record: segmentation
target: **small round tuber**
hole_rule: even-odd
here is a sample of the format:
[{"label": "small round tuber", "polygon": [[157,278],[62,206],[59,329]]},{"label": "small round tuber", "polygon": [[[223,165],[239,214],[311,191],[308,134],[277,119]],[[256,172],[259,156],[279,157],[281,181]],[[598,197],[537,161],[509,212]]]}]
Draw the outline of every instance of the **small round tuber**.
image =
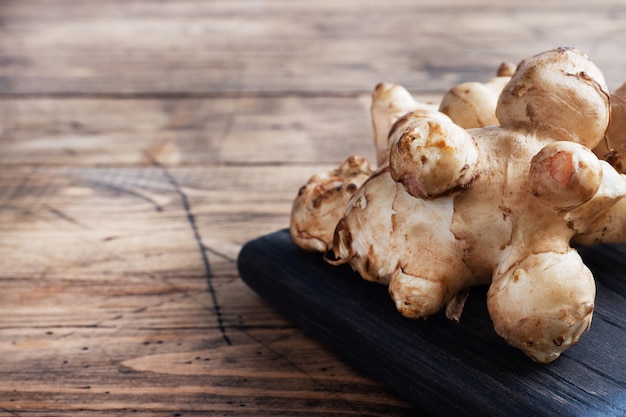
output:
[{"label": "small round tuber", "polygon": [[458,190],[469,185],[475,177],[478,157],[478,149],[473,139],[465,130],[450,122],[443,122],[433,119],[416,118],[405,130],[403,134],[392,144],[389,157],[389,165],[392,178],[403,185],[408,192],[415,197],[431,198]]},{"label": "small round tuber", "polygon": [[488,306],[496,332],[510,344],[520,349],[538,363],[547,363],[553,361],[567,348],[577,343],[582,333],[589,328],[594,307],[595,287],[593,276],[575,250],[569,250],[565,253],[548,252],[530,255],[501,275],[496,275],[488,293]]},{"label": "small round tuber", "polygon": [[389,136],[394,129],[394,124],[405,115],[412,112],[413,117],[444,118],[449,121],[448,117],[437,111],[437,106],[424,103],[417,102],[405,88],[401,86],[389,83],[380,83],[376,86],[372,96],[372,100],[370,110],[374,132],[374,138],[378,167],[387,163],[390,145],[389,140]]},{"label": "small round tuber", "polygon": [[572,141],[593,148],[604,138],[609,119],[610,110],[608,89],[601,71],[595,66],[587,56],[572,48],[560,48],[525,59],[520,63],[515,74],[503,90],[495,112],[502,127],[516,129],[525,129],[542,137],[549,137],[554,140]]},{"label": "small round tuber", "polygon": [[559,141],[548,144],[541,151],[535,155],[531,161],[529,181],[533,193],[548,204],[560,209],[571,209],[579,206],[595,195],[599,188],[602,180],[602,169],[600,161],[589,149],[576,143]]}]

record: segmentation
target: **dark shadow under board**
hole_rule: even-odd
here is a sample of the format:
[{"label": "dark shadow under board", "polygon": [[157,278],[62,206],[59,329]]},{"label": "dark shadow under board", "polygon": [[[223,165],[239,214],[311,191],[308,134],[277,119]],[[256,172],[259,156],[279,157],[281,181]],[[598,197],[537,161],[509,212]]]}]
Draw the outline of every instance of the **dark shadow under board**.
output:
[{"label": "dark shadow under board", "polygon": [[338,267],[327,264],[320,254],[308,253],[295,246],[287,230],[281,230],[247,242],[239,254],[238,265],[241,278],[263,298],[313,336],[321,340],[357,367],[381,382],[432,416],[536,416],[625,417],[626,411],[626,245],[608,245],[580,248],[579,252],[596,277],[597,287],[596,308],[590,331],[584,334],[578,345],[571,348],[554,362],[546,365],[536,364],[518,350],[510,347],[495,334],[486,307],[486,288],[473,288],[458,325],[438,314],[425,320],[407,320],[397,312],[384,286],[363,280],[347,266]]}]

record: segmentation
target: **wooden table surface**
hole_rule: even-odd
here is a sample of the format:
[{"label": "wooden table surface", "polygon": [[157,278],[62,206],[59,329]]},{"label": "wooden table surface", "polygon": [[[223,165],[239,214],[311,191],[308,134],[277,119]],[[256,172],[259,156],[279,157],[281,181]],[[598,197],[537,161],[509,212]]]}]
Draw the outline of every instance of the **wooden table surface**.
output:
[{"label": "wooden table surface", "polygon": [[239,278],[235,261],[244,242],[287,226],[292,198],[312,173],[329,168],[352,153],[374,158],[368,109],[370,92],[380,80],[403,84],[420,99],[436,101],[451,85],[468,80],[487,81],[502,61],[512,62],[556,46],[573,46],[586,52],[602,70],[612,90],[626,80],[626,5],[622,0],[564,1],[427,0],[423,1],[151,0],[74,1],[70,0],[0,0],[0,414],[14,416],[116,415],[341,416],[420,416],[419,407],[401,399],[303,332],[252,292]]}]

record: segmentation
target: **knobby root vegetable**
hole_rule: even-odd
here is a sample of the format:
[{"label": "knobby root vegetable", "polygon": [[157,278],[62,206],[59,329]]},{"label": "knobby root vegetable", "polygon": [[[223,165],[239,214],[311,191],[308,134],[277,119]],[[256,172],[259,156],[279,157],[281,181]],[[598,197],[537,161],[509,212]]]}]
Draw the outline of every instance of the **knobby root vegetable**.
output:
[{"label": "knobby root vegetable", "polygon": [[527,58],[519,64],[497,100],[495,125],[464,129],[440,112],[417,110],[402,87],[380,84],[373,95],[372,114],[379,157],[383,156],[378,167],[350,197],[342,216],[337,220],[332,244],[316,245],[319,251],[332,247],[335,264],[347,263],[365,279],[386,285],[399,313],[411,318],[423,318],[444,309],[448,317],[458,322],[469,288],[488,284],[487,306],[497,334],[539,363],[548,363],[575,344],[590,325],[595,303],[594,277],[570,243],[585,244],[626,241],[626,177],[592,152],[605,138],[611,109],[608,90],[600,70],[582,53],[572,48],[558,48]]}]

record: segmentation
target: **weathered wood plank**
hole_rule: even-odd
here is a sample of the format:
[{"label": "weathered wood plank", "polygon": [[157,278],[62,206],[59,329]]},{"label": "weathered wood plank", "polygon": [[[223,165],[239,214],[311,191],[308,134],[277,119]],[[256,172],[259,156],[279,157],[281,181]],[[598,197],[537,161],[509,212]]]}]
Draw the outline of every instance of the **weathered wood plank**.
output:
[{"label": "weathered wood plank", "polygon": [[593,2],[539,1],[495,2],[491,0],[474,0],[470,2],[433,0],[416,2],[401,0],[382,2],[346,1],[338,5],[332,1],[314,2],[272,0],[259,3],[253,0],[223,1],[166,1],[144,0],[129,3],[120,1],[75,3],[69,0],[3,1],[0,18],[0,91],[12,94],[182,94],[282,92],[367,91],[379,81],[397,82],[419,92],[440,92],[461,81],[487,79],[502,60],[516,62],[529,55],[558,46],[574,46],[590,54],[605,72],[610,86],[615,88],[626,79],[626,63],[622,58],[622,41],[626,33],[626,9],[621,1],[607,0]]},{"label": "weathered wood plank", "polygon": [[626,9],[620,0],[542,2],[538,0],[497,3],[492,0],[360,1],[153,0],[86,2],[63,0],[0,0],[0,356],[0,415],[112,415],[224,415],[409,416],[418,412],[341,360],[259,299],[240,279],[234,263],[243,242],[286,226],[294,191],[312,174],[354,153],[372,157],[368,93],[382,80],[403,84],[420,97],[437,97],[454,82],[488,79],[502,60],[515,61],[544,49],[566,44],[586,50],[604,71],[612,88],[622,83],[626,69],[621,43],[625,33]]},{"label": "weathered wood plank", "polygon": [[238,167],[218,165],[214,167],[165,168],[158,166],[139,168],[0,168],[0,356],[0,412],[15,413],[71,415],[77,412],[139,412],[152,415],[203,413],[249,415],[412,415],[413,409],[377,384],[354,370],[260,300],[238,277],[235,260],[242,242],[286,224],[292,190],[318,166]]},{"label": "weathered wood plank", "polygon": [[[373,137],[369,113],[370,95],[365,94],[352,97],[301,97],[295,96],[198,99],[141,99],[137,100],[95,99],[0,99],[0,162],[4,165],[32,164],[90,166],[146,165],[155,160],[160,164],[175,165],[230,163],[252,164],[283,163],[303,164],[337,162],[354,153],[373,159]],[[439,97],[429,96],[417,96],[422,101],[436,102]]]}]

